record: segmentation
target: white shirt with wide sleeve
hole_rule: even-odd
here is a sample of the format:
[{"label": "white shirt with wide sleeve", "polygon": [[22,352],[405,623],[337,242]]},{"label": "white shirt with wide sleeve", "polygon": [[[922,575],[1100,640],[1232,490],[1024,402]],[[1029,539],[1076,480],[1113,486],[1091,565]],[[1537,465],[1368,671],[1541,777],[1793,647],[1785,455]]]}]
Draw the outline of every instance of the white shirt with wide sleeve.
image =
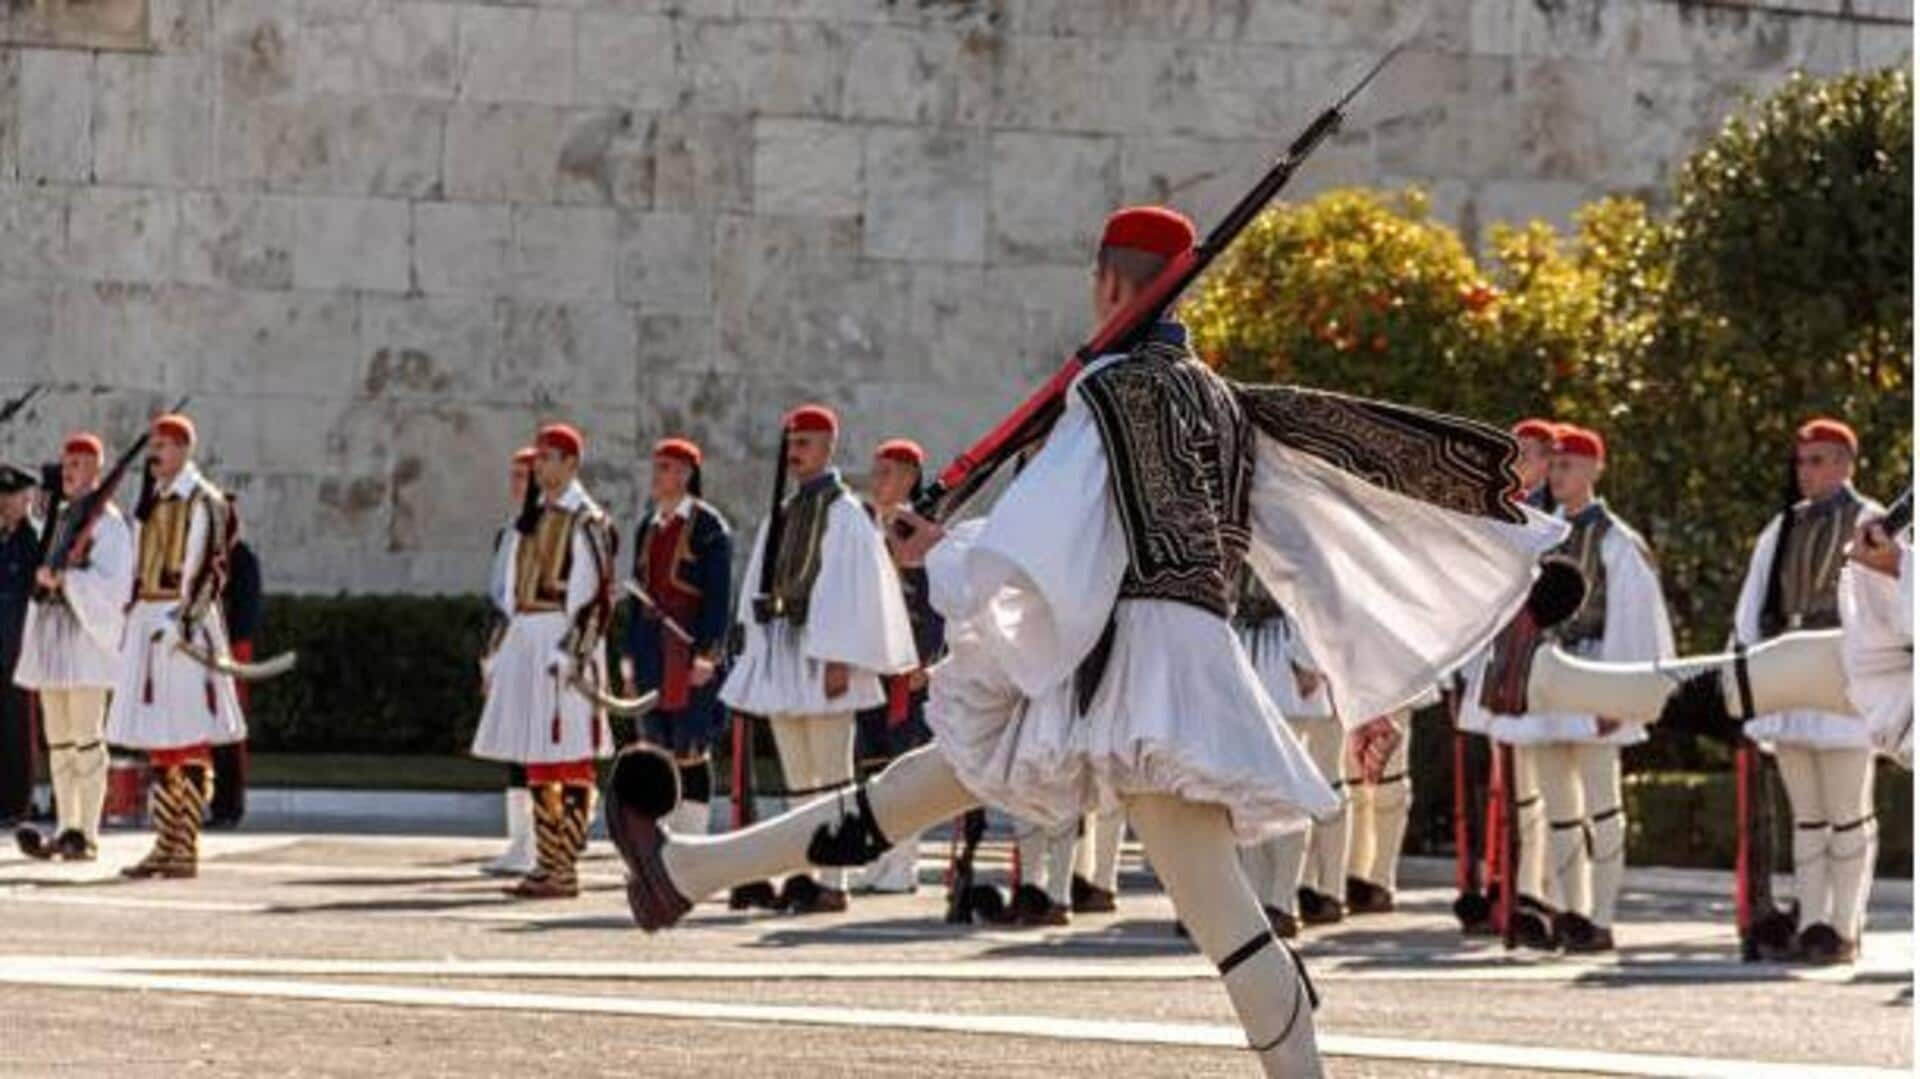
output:
[{"label": "white shirt with wide sleeve", "polygon": [[[746,571],[737,609],[745,633],[742,651],[720,690],[720,699],[732,709],[761,716],[809,716],[845,713],[879,706],[887,700],[878,676],[907,672],[918,666],[918,656],[900,582],[880,532],[856,498],[843,490],[830,506],[821,542],[821,568],[810,593],[805,624],[796,626],[781,618],[762,625],[754,620],[753,603],[767,538],[767,523],[762,521]],[[847,691],[830,699],[823,688],[826,664],[839,662],[850,668]]]},{"label": "white shirt with wide sleeve", "polygon": [[132,589],[134,551],[131,530],[116,506],[107,503],[92,528],[85,560],[70,564],[63,574],[59,597],[55,602],[29,602],[21,649],[14,676],[17,685],[33,690],[111,689],[116,681],[127,601]]},{"label": "white shirt with wide sleeve", "polygon": [[[1112,497],[1107,452],[1080,394],[1072,392],[1048,440],[984,519],[957,526],[927,560],[933,603],[948,617],[950,659],[933,672],[928,722],[962,782],[980,799],[1042,824],[1059,824],[1092,809],[1111,810],[1133,794],[1156,793],[1223,805],[1240,840],[1250,843],[1335,811],[1339,803],[1266,690],[1229,622],[1189,604],[1117,597],[1129,555]],[[1255,571],[1290,616],[1303,616],[1338,714],[1344,699],[1360,718],[1389,712],[1430,687],[1440,670],[1486,642],[1523,598],[1540,550],[1559,541],[1557,524],[1510,547],[1525,528],[1485,522],[1455,533],[1448,521],[1462,518],[1346,477],[1263,438],[1256,461],[1252,517]],[[1115,631],[1105,673],[1083,714],[1075,701],[1074,671],[1100,638],[1111,612]],[[1466,589],[1480,588],[1481,609],[1461,615],[1453,585],[1435,566],[1458,558]],[[1341,571],[1390,572],[1412,575],[1398,583],[1346,579]],[[1349,512],[1363,519],[1359,528],[1302,535]],[[1444,548],[1425,553],[1388,550],[1417,535]],[[1362,611],[1376,596],[1399,597],[1387,610]],[[1408,620],[1416,610],[1435,616],[1423,625]],[[1362,643],[1384,632],[1385,645]]]}]

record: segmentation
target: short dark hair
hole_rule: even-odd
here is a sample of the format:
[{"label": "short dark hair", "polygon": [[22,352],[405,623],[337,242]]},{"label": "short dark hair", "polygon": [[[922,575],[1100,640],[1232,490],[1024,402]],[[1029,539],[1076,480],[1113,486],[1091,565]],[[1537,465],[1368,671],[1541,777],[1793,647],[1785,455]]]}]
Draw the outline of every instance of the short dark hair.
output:
[{"label": "short dark hair", "polygon": [[1100,271],[1110,270],[1128,284],[1137,287],[1144,286],[1153,280],[1167,266],[1168,258],[1136,248],[1104,246],[1099,249],[1095,268]]}]

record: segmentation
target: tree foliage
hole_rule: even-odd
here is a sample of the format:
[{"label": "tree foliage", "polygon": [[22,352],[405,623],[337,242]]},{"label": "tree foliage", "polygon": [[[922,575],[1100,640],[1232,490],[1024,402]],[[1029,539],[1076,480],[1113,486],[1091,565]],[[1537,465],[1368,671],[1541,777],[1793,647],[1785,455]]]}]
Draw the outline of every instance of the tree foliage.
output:
[{"label": "tree foliage", "polygon": [[1713,648],[1725,639],[1752,537],[1783,501],[1793,428],[1815,412],[1840,416],[1857,426],[1865,447],[1862,488],[1888,497],[1905,484],[1911,451],[1912,201],[1911,80],[1903,70],[1818,81],[1796,76],[1770,99],[1749,104],[1681,172],[1672,219],[1662,220],[1633,199],[1605,199],[1583,208],[1566,234],[1542,222],[1492,228],[1478,259],[1445,224],[1432,219],[1422,194],[1345,190],[1268,211],[1224,258],[1184,311],[1203,357],[1237,377],[1293,382],[1402,401],[1504,425],[1524,415],[1546,414],[1601,429],[1613,450],[1604,488],[1617,510],[1646,534],[1657,554],[1683,647]]}]

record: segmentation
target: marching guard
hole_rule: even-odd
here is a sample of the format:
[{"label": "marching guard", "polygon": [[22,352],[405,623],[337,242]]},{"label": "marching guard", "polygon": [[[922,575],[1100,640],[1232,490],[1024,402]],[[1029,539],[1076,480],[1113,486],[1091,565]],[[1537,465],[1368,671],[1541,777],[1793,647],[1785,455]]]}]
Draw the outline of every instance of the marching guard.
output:
[{"label": "marching guard", "polygon": [[[631,750],[616,769],[609,827],[629,869],[628,903],[643,929],[676,923],[699,895],[796,866],[864,865],[901,837],[984,801],[1045,823],[1123,806],[1194,940],[1219,969],[1252,1046],[1271,1076],[1318,1074],[1310,989],[1240,873],[1235,850],[1335,808],[1335,799],[1260,686],[1228,622],[1239,563],[1246,558],[1310,640],[1350,642],[1323,655],[1337,715],[1377,716],[1402,706],[1485,643],[1526,599],[1539,555],[1562,538],[1565,527],[1507,503],[1513,445],[1506,434],[1456,420],[1292,388],[1232,385],[1197,362],[1178,322],[1160,321],[1128,350],[1101,355],[1076,374],[1046,440],[984,518],[946,528],[907,516],[902,560],[926,557],[934,605],[948,617],[950,658],[934,672],[928,719],[936,741],[900,758],[877,778],[730,836],[679,840],[658,827],[676,797],[668,758]],[[1109,219],[1095,266],[1095,314],[1104,321],[1137,299],[1173,260],[1193,257],[1194,229],[1181,214],[1157,207],[1123,210]],[[1446,484],[1383,452],[1388,428],[1459,467]]]},{"label": "marching guard", "polygon": [[[1345,889],[1346,908],[1350,915],[1384,913],[1394,910],[1398,863],[1408,823],[1413,795],[1409,758],[1411,743],[1411,709],[1401,709],[1384,717],[1393,732],[1390,751],[1377,768],[1348,760],[1349,831]],[[1424,707],[1437,701],[1437,691],[1412,703],[1413,708]]]},{"label": "marching guard", "polygon": [[[14,680],[38,693],[49,754],[48,767],[58,820],[52,836],[25,825],[15,835],[20,850],[32,858],[91,862],[96,856],[109,761],[104,741],[108,694],[114,684],[125,621],[125,602],[133,586],[134,550],[130,528],[118,508],[109,501],[93,520],[86,535],[75,544],[60,572],[43,565],[35,573],[36,592],[27,615],[25,638]],[[64,505],[45,527],[59,530],[69,515],[85,512],[78,501],[96,490],[101,478],[105,444],[91,432],[76,432],[64,441],[60,474]]]},{"label": "marching guard", "polygon": [[[910,671],[918,665],[912,626],[895,567],[875,526],[832,464],[839,434],[838,416],[823,405],[811,404],[796,408],[784,419],[782,452],[797,489],[785,499],[779,547],[768,552],[768,523],[761,524],[747,569],[738,614],[745,627],[744,647],[721,689],[721,698],[732,710],[769,717],[790,799],[843,791],[854,773],[855,712],[886,703],[881,677]],[[846,910],[847,866],[819,866],[786,879],[778,899],[782,908],[797,914]],[[763,578],[763,562],[771,559],[771,593],[757,597],[752,586]]]},{"label": "marching guard", "polygon": [[675,757],[684,801],[668,825],[677,834],[702,834],[709,829],[712,783],[710,746],[726,720],[719,694],[731,614],[732,537],[727,520],[701,496],[702,449],[689,439],[668,437],[654,445],[650,486],[651,508],[637,528],[630,595],[635,601],[622,648],[634,692],[658,691],[659,705],[642,720],[641,738]]},{"label": "marching guard", "polygon": [[[1553,918],[1553,942],[1571,952],[1612,951],[1615,904],[1624,871],[1627,833],[1620,774],[1620,747],[1646,740],[1643,722],[1600,714],[1533,712],[1493,717],[1489,729],[1494,740],[1516,746],[1515,756],[1530,762],[1548,822],[1547,858],[1561,909]],[[1657,573],[1644,541],[1612,512],[1594,490],[1605,465],[1606,445],[1599,433],[1565,424],[1558,431],[1549,476],[1552,496],[1574,532],[1553,554],[1576,562],[1588,585],[1581,607],[1552,633],[1561,645],[1573,655],[1616,662],[1656,660],[1673,656],[1673,637]]]},{"label": "marching guard", "polygon": [[197,432],[189,417],[173,412],[152,420],[147,476],[134,515],[135,557],[133,591],[107,723],[108,743],[145,752],[150,763],[155,842],[149,855],[121,872],[133,878],[181,878],[197,876],[199,833],[213,786],[212,747],[244,739],[246,731],[233,678],[203,661],[229,652],[220,599],[236,522],[230,501],[193,463]]},{"label": "marching guard", "polygon": [[523,765],[534,816],[537,853],[532,871],[506,890],[517,898],[572,898],[579,894],[577,859],[585,844],[597,786],[595,761],[612,753],[607,716],[585,687],[606,685],[605,662],[599,645],[611,612],[616,538],[608,518],[577,479],[586,443],[578,429],[558,422],[541,428],[535,440],[534,495],[506,538],[505,559],[511,570],[512,615],[491,666],[486,704],[472,747],[474,756]]}]

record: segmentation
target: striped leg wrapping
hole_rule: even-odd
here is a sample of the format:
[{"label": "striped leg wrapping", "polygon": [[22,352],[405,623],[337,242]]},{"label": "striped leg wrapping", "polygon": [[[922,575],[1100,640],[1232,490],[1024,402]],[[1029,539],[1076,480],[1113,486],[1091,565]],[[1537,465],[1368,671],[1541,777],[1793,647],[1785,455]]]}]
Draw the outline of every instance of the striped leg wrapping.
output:
[{"label": "striped leg wrapping", "polygon": [[536,865],[531,877],[543,881],[556,881],[571,873],[571,846],[564,834],[561,785],[556,783],[542,785],[534,790],[536,846]]}]

